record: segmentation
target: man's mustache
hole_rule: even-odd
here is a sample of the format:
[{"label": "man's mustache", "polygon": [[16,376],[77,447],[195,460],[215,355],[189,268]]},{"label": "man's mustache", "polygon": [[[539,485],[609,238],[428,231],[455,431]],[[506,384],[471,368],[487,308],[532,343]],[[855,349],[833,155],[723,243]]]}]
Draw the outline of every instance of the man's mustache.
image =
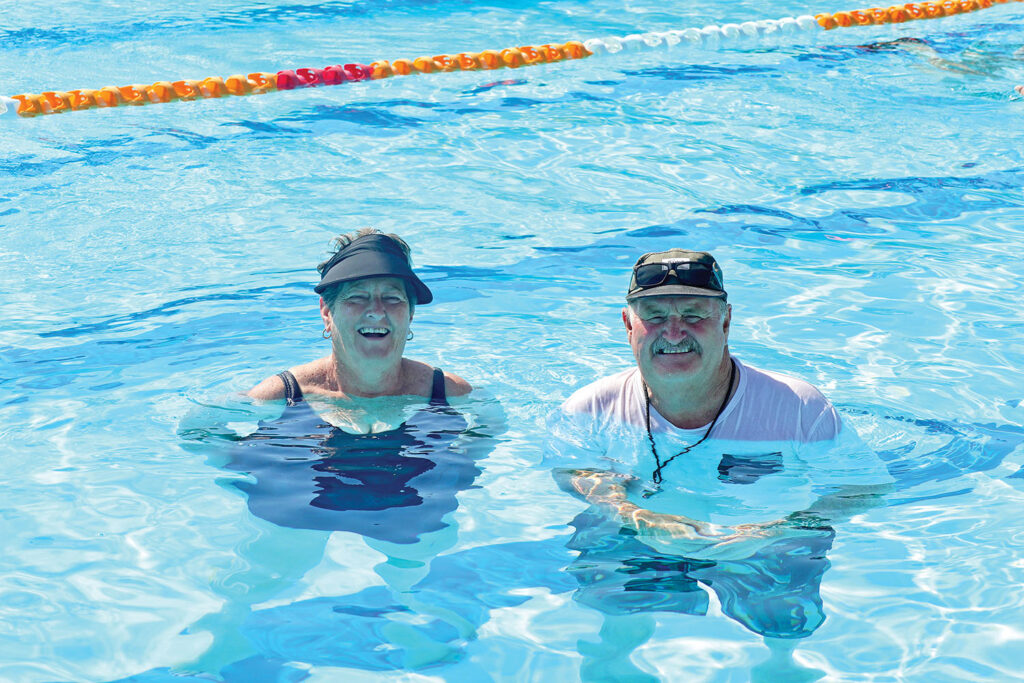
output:
[{"label": "man's mustache", "polygon": [[656,341],[652,348],[652,353],[670,353],[695,352],[702,355],[702,347],[693,337],[687,337],[674,345],[662,339]]}]

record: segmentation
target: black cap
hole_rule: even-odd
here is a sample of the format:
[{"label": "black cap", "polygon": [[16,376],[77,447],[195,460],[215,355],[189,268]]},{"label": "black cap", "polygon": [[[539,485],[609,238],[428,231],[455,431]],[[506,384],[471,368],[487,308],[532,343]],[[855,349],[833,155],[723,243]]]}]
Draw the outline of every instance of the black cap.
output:
[{"label": "black cap", "polygon": [[727,294],[724,288],[724,279],[720,268],[711,253],[690,251],[676,248],[667,251],[647,253],[640,257],[634,266],[629,289],[626,297],[627,301],[642,297],[672,295],[726,298]]},{"label": "black cap", "polygon": [[416,305],[429,304],[433,299],[431,291],[415,274],[410,267],[408,258],[399,244],[392,238],[384,234],[374,233],[357,238],[339,250],[320,270],[322,278],[320,282],[313,290],[318,293],[333,285],[370,277],[398,277],[408,282],[416,296]]}]

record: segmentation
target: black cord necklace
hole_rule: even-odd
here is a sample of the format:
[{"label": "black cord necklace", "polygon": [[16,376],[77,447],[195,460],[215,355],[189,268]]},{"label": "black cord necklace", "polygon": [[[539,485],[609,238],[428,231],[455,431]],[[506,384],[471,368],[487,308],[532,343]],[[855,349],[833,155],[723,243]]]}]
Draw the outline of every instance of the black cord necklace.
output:
[{"label": "black cord necklace", "polygon": [[731,366],[729,384],[726,394],[716,414],[702,437],[696,442],[662,462],[658,454],[651,428],[651,407],[649,391],[646,382],[642,380],[645,403],[645,419],[647,435],[650,442],[651,450],[656,462],[656,466],[651,478],[658,487],[656,490],[644,492],[643,497],[647,498],[661,491],[660,485],[663,481],[662,470],[678,457],[687,453],[702,443],[707,440],[726,406],[731,395],[736,374],[736,362],[730,359]]}]

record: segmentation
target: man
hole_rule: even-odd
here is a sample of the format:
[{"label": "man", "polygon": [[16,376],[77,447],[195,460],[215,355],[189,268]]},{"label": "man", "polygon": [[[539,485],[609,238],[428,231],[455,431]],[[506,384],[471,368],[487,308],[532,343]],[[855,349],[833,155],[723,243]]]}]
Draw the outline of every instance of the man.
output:
[{"label": "man", "polygon": [[562,488],[592,505],[572,523],[578,528],[570,547],[583,551],[574,571],[582,587],[576,598],[614,615],[644,611],[644,592],[649,608],[704,614],[708,598],[696,583],[710,586],[720,598],[724,612],[764,636],[791,638],[807,636],[823,621],[817,589],[833,534],[829,524],[873,505],[891,479],[877,457],[858,440],[826,398],[807,382],[745,365],[731,355],[728,342],[732,316],[721,269],[710,253],[674,249],[642,255],[634,267],[622,317],[637,366],[578,389],[550,420],[552,437],[546,458]]}]

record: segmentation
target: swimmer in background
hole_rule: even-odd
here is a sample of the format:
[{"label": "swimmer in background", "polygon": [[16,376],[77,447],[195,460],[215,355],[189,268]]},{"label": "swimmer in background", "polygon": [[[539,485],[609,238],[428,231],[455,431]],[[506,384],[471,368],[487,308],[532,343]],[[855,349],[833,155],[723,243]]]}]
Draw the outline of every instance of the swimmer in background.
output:
[{"label": "swimmer in background", "polygon": [[[234,443],[221,466],[248,476],[230,484],[245,493],[249,510],[257,517],[290,531],[265,534],[244,550],[250,567],[220,584],[233,587],[225,609],[198,624],[220,639],[192,668],[215,672],[245,656],[250,645],[235,635],[255,604],[272,599],[322,559],[328,532],[347,531],[361,535],[366,544],[387,557],[373,569],[409,610],[453,625],[463,640],[474,637],[474,626],[441,605],[423,604],[410,589],[428,573],[432,557],[457,544],[458,528],[450,514],[458,507],[457,492],[470,488],[480,470],[475,464],[493,448],[493,434],[503,426],[502,417],[476,415],[472,431],[466,416],[452,407],[448,399],[467,396],[473,388],[458,375],[403,357],[416,306],[431,303],[434,295],[412,270],[408,244],[395,235],[366,228],[337,238],[335,253],[318,267],[322,336],[331,342],[330,354],[265,379],[247,393],[261,419],[255,431],[242,437],[223,428],[182,429],[183,436],[199,440],[216,435]],[[405,652],[405,668],[414,669],[455,655],[459,644],[433,642],[420,630],[396,620],[382,628],[382,635]]]},{"label": "swimmer in background", "polygon": [[[1011,55],[1007,56],[1003,53],[972,46],[961,52],[956,59],[945,56],[923,39],[908,37],[903,37],[892,40],[857,46],[861,49],[874,52],[902,50],[923,57],[931,66],[941,70],[974,76],[989,77],[1003,77],[1005,72],[1010,70],[1019,71],[1021,63],[1024,59],[1024,47],[1016,49]],[[1017,85],[1013,89],[1017,94],[1024,95],[1024,85]]]},{"label": "swimmer in background", "polygon": [[892,480],[878,457],[861,443],[824,396],[807,382],[743,364],[730,354],[728,340],[732,319],[721,270],[711,253],[674,249],[642,255],[634,266],[622,318],[636,364],[633,368],[597,381],[575,392],[549,420],[552,437],[545,457],[560,488],[591,505],[571,523],[577,529],[568,547],[581,553],[568,569],[580,584],[574,599],[605,613],[600,644],[581,642],[584,678],[605,676],[649,680],[628,661],[631,651],[649,637],[654,627],[649,612],[666,611],[703,616],[709,607],[706,587],[718,596],[723,613],[763,637],[772,653],[767,680],[792,672],[791,652],[797,639],[811,635],[825,619],[818,590],[834,533],[830,525],[876,505]]}]

